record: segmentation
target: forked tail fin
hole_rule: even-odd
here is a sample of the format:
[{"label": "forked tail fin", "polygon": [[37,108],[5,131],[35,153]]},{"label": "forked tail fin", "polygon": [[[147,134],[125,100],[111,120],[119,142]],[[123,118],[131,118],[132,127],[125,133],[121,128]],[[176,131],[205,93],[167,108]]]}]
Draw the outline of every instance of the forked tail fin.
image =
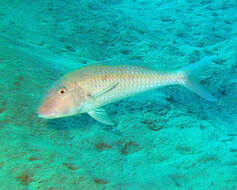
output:
[{"label": "forked tail fin", "polygon": [[198,74],[205,68],[206,68],[213,59],[215,59],[216,56],[208,56],[210,57],[205,57],[196,63],[186,66],[178,72],[181,73],[182,73],[184,81],[183,79],[182,83],[184,86],[200,96],[205,99],[212,102],[217,101],[217,99],[213,96],[197,82],[195,82],[195,79]]}]

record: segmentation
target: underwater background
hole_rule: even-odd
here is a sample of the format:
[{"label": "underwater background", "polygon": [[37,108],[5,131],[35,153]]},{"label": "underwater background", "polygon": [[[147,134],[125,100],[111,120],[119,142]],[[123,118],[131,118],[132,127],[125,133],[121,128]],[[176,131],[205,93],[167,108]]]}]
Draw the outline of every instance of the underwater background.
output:
[{"label": "underwater background", "polygon": [[[181,189],[188,190],[237,190],[237,184],[237,0],[63,0],[0,0],[0,190],[172,190]],[[45,120],[37,117],[37,109],[48,88],[64,74],[90,64],[133,64],[147,66],[159,70],[172,71],[211,55],[217,55],[215,61],[199,76],[199,80],[219,101],[209,103],[183,87],[177,86],[170,86],[151,91],[104,106],[115,125],[111,127],[95,121],[86,114],[54,120]]]}]

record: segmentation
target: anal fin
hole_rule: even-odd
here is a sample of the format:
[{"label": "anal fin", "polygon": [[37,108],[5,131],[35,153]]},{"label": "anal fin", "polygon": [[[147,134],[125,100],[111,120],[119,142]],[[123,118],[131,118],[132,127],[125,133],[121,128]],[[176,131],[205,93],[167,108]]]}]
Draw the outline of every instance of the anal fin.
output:
[{"label": "anal fin", "polygon": [[105,110],[101,108],[98,108],[89,112],[88,113],[91,117],[100,122],[107,125],[113,125],[113,123],[108,116]]}]

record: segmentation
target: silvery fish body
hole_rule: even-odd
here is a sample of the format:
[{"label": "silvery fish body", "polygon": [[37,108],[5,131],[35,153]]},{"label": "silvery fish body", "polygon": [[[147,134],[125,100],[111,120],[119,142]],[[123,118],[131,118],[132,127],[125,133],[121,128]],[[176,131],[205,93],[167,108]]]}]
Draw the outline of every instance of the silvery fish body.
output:
[{"label": "silvery fish body", "polygon": [[182,83],[183,79],[181,74],[163,74],[159,72],[145,68],[141,67],[129,66],[88,66],[90,67],[85,67],[68,75],[67,77],[72,78],[77,81],[77,86],[83,89],[86,99],[81,111],[83,112],[87,112],[95,108],[100,107],[106,104],[117,101],[124,98],[149,90],[162,86],[173,84],[177,84]]},{"label": "silvery fish body", "polygon": [[67,74],[54,85],[44,100],[38,111],[39,116],[45,118],[50,119],[69,116],[81,113],[87,113],[97,120],[105,124],[112,125],[112,123],[106,113],[101,107],[105,105],[122,99],[139,93],[157,88],[162,86],[173,85],[182,85],[188,88],[202,97],[210,101],[215,101],[216,99],[203,88],[199,84],[195,83],[191,80],[208,62],[212,61],[214,57],[206,57],[200,61],[175,72],[161,72],[143,67],[126,65],[118,66],[101,65],[87,66]]}]

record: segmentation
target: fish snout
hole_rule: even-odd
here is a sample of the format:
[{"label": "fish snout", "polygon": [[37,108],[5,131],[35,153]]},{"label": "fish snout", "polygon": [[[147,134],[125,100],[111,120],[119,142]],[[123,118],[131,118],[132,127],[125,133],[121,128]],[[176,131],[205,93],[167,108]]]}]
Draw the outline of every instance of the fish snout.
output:
[{"label": "fish snout", "polygon": [[54,118],[55,114],[55,111],[53,109],[46,105],[41,105],[38,109],[37,113],[39,117],[47,119]]},{"label": "fish snout", "polygon": [[53,113],[52,112],[49,108],[48,110],[47,107],[43,105],[41,105],[38,109],[37,113],[39,117],[44,118],[50,118],[48,117],[52,116]]}]

